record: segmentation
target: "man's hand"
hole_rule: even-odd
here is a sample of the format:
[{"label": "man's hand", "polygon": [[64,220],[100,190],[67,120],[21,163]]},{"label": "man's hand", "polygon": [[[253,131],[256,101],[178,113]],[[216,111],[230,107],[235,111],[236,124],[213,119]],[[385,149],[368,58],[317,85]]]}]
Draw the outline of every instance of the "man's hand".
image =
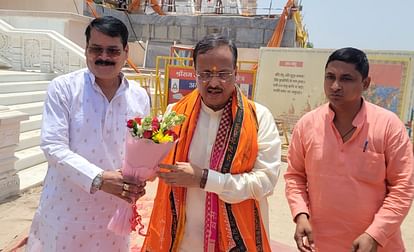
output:
[{"label": "man's hand", "polygon": [[163,169],[167,169],[167,171],[159,171],[157,174],[164,182],[172,186],[189,187],[195,187],[199,188],[202,175],[202,169],[193,164],[185,162],[177,162],[175,165],[159,164],[159,167]]},{"label": "man's hand", "polygon": [[352,248],[351,252],[376,252],[377,250],[378,244],[375,239],[370,236],[369,234],[365,233],[361,234],[356,240],[353,241]]},{"label": "man's hand", "polygon": [[296,242],[297,246],[297,248],[302,252],[312,252],[316,251],[312,235],[312,228],[306,214],[302,213],[303,214],[299,214],[296,218],[296,228],[294,238]]},{"label": "man's hand", "polygon": [[103,176],[103,181],[102,185],[101,190],[107,193],[109,193],[122,199],[130,203],[134,203],[141,197],[145,194],[145,187],[146,183],[132,179],[122,175],[121,170],[115,171],[104,171]]}]

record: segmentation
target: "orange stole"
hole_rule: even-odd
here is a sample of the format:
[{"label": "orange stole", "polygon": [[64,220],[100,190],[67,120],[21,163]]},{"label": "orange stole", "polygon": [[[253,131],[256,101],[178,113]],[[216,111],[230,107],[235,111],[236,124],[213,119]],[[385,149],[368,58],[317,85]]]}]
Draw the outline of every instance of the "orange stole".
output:
[{"label": "orange stole", "polygon": [[[251,199],[235,204],[227,204],[219,199],[219,212],[218,223],[220,251],[229,251],[233,248],[241,249],[238,251],[271,251],[264,226],[261,219],[258,201]],[[179,246],[184,232],[185,214],[185,201],[186,189],[181,187],[171,187],[160,180],[156,195],[148,229],[148,235],[143,243],[142,251],[178,251]],[[234,158],[226,161],[231,163],[230,174],[237,174],[252,171],[258,152],[257,137],[257,124],[254,103],[250,101],[236,89],[233,95],[232,104],[233,126],[231,134],[235,134],[237,142],[230,142],[227,151],[235,152]],[[174,106],[173,110],[186,116],[185,123],[177,128],[180,140],[176,147],[169,154],[163,162],[173,164],[177,161],[188,161],[189,149],[201,106],[201,98],[197,90],[193,92],[185,97]],[[237,117],[242,119],[242,123],[236,124]],[[238,230],[237,234],[232,233],[232,228]]]}]

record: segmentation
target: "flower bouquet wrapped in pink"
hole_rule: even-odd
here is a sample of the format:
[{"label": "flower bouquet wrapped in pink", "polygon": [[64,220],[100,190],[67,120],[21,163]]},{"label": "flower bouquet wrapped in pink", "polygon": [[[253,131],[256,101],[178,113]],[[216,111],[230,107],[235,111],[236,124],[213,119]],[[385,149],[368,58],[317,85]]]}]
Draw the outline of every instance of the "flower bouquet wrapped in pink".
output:
[{"label": "flower bouquet wrapped in pink", "polygon": [[[176,126],[182,124],[185,119],[184,115],[177,115],[173,110],[162,119],[149,117],[132,119],[127,122],[127,126],[129,130],[127,134],[125,156],[122,169],[123,176],[133,177],[137,180],[144,181],[154,177],[157,170],[159,162],[168,154],[177,140],[177,136],[172,129]],[[142,235],[143,226],[141,223],[141,216],[138,214],[135,202],[131,203],[125,202],[119,206],[108,225],[108,229],[119,235],[125,235],[136,230],[137,225],[141,226],[138,231]]]}]

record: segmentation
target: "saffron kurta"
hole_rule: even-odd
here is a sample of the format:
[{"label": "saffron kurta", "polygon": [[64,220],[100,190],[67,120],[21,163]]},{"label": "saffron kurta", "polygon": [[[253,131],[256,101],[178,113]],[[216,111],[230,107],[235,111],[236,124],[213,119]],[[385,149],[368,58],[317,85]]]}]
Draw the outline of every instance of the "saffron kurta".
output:
[{"label": "saffron kurta", "polygon": [[124,153],[127,119],[137,116],[143,116],[149,114],[149,99],[144,89],[140,88],[136,83],[130,83],[122,76],[122,82],[110,103],[100,88],[95,82],[95,77],[89,70],[84,69],[58,77],[50,83],[44,109],[41,137],[41,145],[49,164],[40,201],[39,207],[35,214],[30,232],[27,251],[128,251],[129,237],[117,236],[106,229],[108,223],[121,199],[101,191],[90,194],[91,184],[96,175],[103,170],[115,170],[121,168]]},{"label": "saffron kurta", "polygon": [[404,245],[401,237],[400,226],[409,209],[414,193],[413,160],[412,146],[405,128],[403,124],[395,114],[368,102],[364,101],[360,111],[352,122],[356,129],[351,138],[344,144],[333,122],[335,114],[326,104],[307,114],[299,120],[294,130],[288,154],[288,169],[285,175],[286,185],[286,194],[293,217],[302,212],[309,214],[316,246],[320,252],[338,252],[351,250],[353,240],[365,232],[374,238],[379,244],[378,252],[397,252],[404,251]]}]

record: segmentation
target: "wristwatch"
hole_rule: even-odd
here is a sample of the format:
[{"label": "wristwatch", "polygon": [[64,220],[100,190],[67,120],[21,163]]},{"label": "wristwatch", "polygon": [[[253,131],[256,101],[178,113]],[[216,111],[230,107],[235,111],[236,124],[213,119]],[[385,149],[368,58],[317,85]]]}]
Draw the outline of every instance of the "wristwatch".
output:
[{"label": "wristwatch", "polygon": [[97,192],[97,191],[101,189],[103,181],[103,171],[99,173],[98,173],[96,177],[93,179],[91,189],[91,193],[93,194]]},{"label": "wristwatch", "polygon": [[204,189],[207,181],[209,170],[210,169],[203,169],[202,172],[202,176],[200,182],[200,188],[203,189]]}]

